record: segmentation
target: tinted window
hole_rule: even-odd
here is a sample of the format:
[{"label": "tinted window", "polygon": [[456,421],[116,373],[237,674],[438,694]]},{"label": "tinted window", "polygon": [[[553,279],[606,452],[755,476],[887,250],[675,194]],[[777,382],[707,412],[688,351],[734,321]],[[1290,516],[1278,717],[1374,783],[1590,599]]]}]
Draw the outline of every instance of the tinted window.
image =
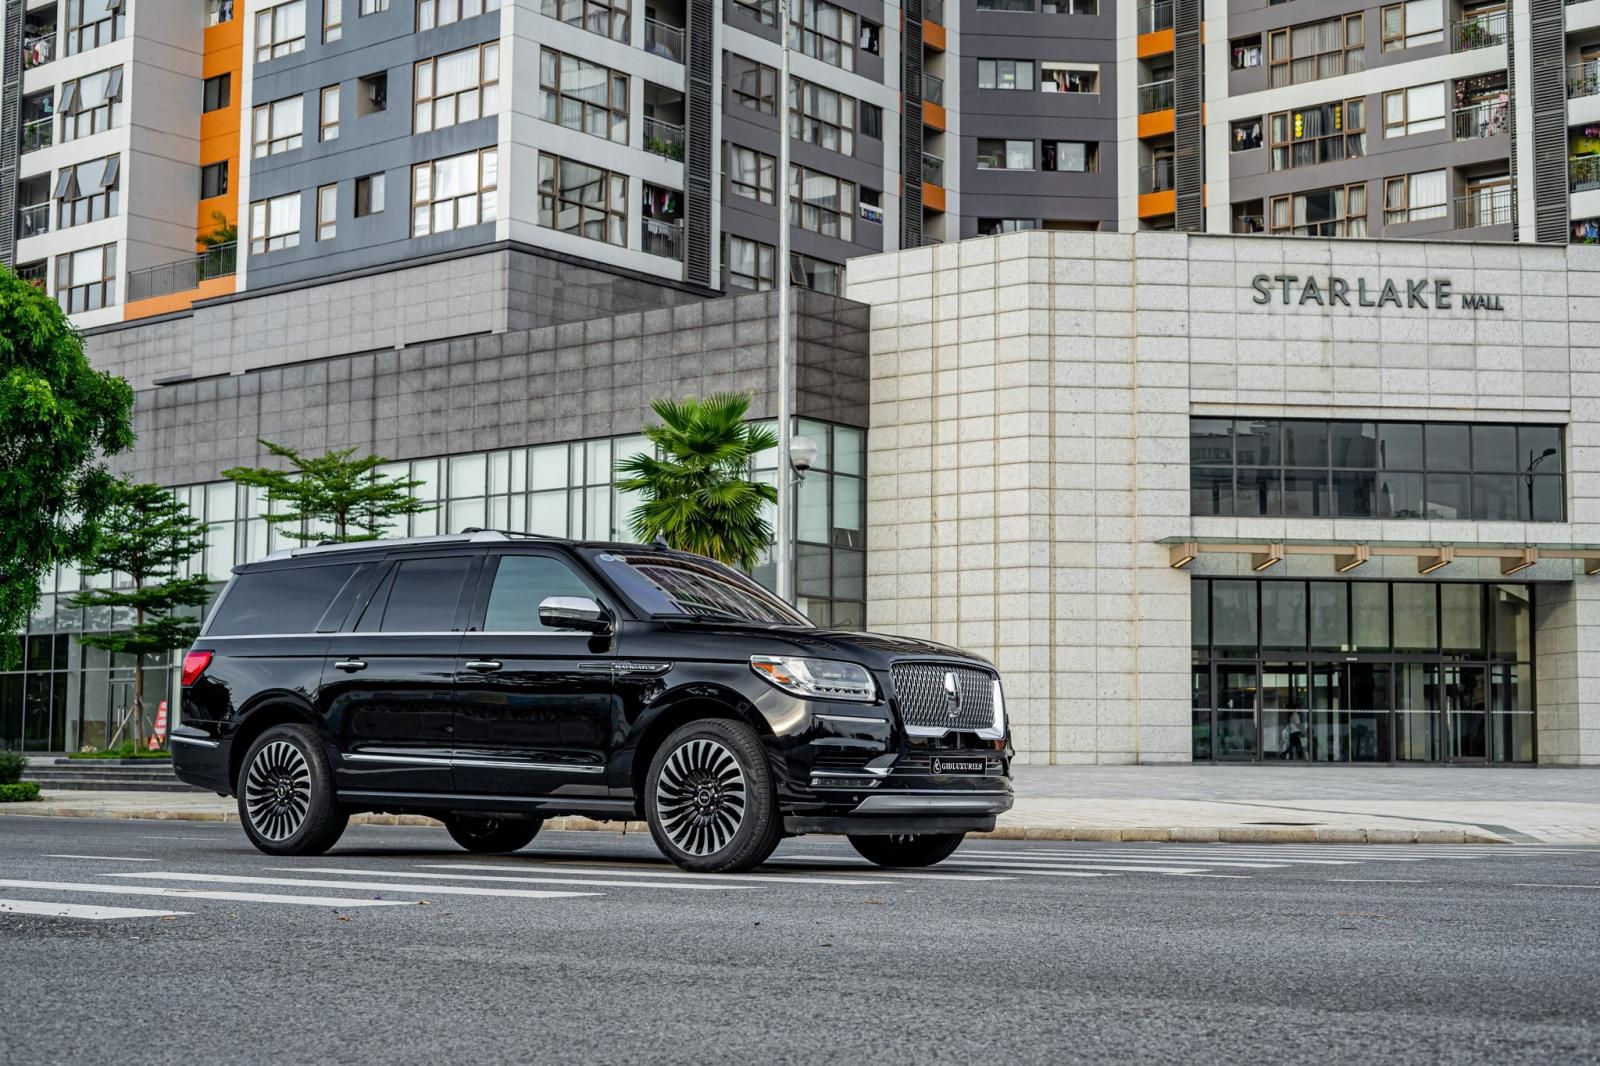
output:
[{"label": "tinted window", "polygon": [[594,598],[594,593],[574,571],[560,560],[539,556],[513,556],[502,557],[496,570],[488,600],[483,629],[490,632],[545,630],[538,617],[539,604],[547,597],[560,596]]},{"label": "tinted window", "polygon": [[446,632],[452,629],[456,609],[471,561],[468,556],[414,559],[401,562],[395,571],[379,629],[388,632]]},{"label": "tinted window", "polygon": [[325,612],[356,569],[354,562],[338,564],[254,571],[237,576],[210,623],[207,633],[212,636],[312,633]]}]

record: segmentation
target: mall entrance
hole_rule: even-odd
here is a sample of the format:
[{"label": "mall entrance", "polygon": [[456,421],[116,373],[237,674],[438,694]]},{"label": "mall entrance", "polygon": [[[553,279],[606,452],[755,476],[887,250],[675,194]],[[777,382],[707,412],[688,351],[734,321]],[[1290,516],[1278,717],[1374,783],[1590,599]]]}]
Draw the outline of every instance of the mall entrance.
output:
[{"label": "mall entrance", "polygon": [[1320,763],[1530,763],[1536,761],[1532,618],[1535,586],[1510,583],[1376,582],[1198,578],[1194,581],[1192,695],[1193,756],[1196,761],[1254,761]]}]

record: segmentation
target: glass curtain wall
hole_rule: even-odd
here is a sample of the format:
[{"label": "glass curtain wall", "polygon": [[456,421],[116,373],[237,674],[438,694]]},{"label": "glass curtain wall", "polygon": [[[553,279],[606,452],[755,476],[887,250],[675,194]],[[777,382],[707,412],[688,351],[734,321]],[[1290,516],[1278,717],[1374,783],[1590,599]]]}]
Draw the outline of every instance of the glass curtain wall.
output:
[{"label": "glass curtain wall", "polygon": [[[475,527],[513,529],[581,539],[635,540],[628,519],[638,500],[615,487],[614,463],[652,447],[643,436],[626,436],[396,462],[380,468],[384,475],[419,481],[412,494],[436,506],[398,521],[388,536],[427,536]],[[106,586],[110,577],[84,578],[74,569],[60,568],[43,582],[41,599],[24,635],[24,657],[16,670],[0,673],[0,746],[32,751],[64,751],[105,747],[132,698],[133,658],[84,647],[74,635],[112,630],[132,622],[106,609],[83,610],[70,607],[71,596],[85,587]],[[865,623],[865,431],[856,428],[798,419],[796,430],[818,443],[817,462],[798,488],[796,584],[798,607],[819,625],[861,629]],[[263,493],[224,481],[176,488],[174,492],[207,527],[208,547],[188,564],[187,573],[211,576],[218,593],[233,566],[301,543],[265,520],[270,512]],[[146,724],[164,699],[177,719],[176,668],[182,653],[146,658]],[[776,455],[768,451],[752,463],[754,479],[776,484]],[[775,577],[770,548],[753,576],[771,588]]]},{"label": "glass curtain wall", "polygon": [[1512,583],[1367,582],[1196,578],[1192,585],[1192,662],[1193,756],[1196,760],[1306,762],[1473,762],[1530,763],[1536,759],[1532,621],[1536,586]]}]

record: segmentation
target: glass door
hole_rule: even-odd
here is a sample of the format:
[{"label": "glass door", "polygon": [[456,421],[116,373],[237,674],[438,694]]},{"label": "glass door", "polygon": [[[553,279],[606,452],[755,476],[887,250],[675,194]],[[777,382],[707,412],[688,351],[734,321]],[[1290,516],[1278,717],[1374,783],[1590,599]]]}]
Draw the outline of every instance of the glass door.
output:
[{"label": "glass door", "polygon": [[1348,762],[1350,757],[1349,716],[1347,712],[1347,666],[1341,663],[1314,663],[1309,667],[1311,704],[1308,759],[1317,762]]},{"label": "glass door", "polygon": [[1257,755],[1256,717],[1260,694],[1260,681],[1257,663],[1218,663],[1215,667],[1215,708],[1213,740],[1213,757],[1219,760],[1253,760]]},{"label": "glass door", "polygon": [[1349,733],[1349,759],[1353,762],[1387,762],[1391,760],[1391,677],[1393,669],[1390,663],[1348,663]]},{"label": "glass door", "polygon": [[1486,669],[1481,666],[1461,666],[1447,665],[1442,667],[1442,702],[1448,738],[1449,759],[1453,762],[1481,762],[1487,759],[1488,717],[1487,712]]},{"label": "glass door", "polygon": [[1306,665],[1302,663],[1265,662],[1262,667],[1260,705],[1260,755],[1263,760],[1307,761],[1307,723],[1309,708]]}]

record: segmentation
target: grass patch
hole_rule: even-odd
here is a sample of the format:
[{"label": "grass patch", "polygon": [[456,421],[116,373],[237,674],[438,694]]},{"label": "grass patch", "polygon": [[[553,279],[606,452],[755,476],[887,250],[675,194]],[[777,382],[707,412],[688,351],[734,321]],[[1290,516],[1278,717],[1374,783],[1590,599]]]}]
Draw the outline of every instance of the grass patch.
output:
[{"label": "grass patch", "polygon": [[41,787],[37,782],[26,781],[0,785],[0,803],[7,802],[23,802],[39,800],[41,791]]},{"label": "grass patch", "polygon": [[150,751],[139,748],[130,740],[115,747],[100,751],[70,753],[67,758],[74,759],[128,759],[132,758],[167,759],[171,757],[168,751]]}]

